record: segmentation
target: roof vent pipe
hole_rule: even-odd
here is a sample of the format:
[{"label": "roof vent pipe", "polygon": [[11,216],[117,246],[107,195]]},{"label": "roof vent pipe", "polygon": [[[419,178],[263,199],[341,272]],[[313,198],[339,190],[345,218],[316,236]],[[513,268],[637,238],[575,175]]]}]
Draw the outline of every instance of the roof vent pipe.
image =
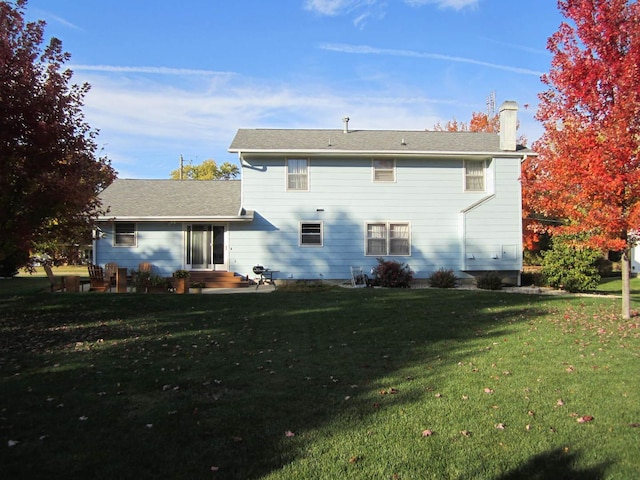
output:
[{"label": "roof vent pipe", "polygon": [[343,132],[345,133],[349,133],[348,123],[350,119],[348,119],[350,118],[345,116],[344,118],[343,116],[344,127]]}]

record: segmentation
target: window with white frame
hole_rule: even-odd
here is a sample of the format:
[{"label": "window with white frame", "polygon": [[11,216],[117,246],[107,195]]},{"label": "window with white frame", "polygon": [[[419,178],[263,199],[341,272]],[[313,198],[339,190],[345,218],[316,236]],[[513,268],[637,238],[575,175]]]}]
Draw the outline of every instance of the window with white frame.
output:
[{"label": "window with white frame", "polygon": [[369,256],[384,256],[389,255],[406,256],[410,255],[410,224],[406,222],[377,222],[366,224],[366,250],[365,254]]},{"label": "window with white frame", "polygon": [[374,182],[395,182],[395,159],[372,159],[372,176]]},{"label": "window with white frame", "polygon": [[300,246],[304,246],[319,247],[323,246],[323,226],[322,222],[301,222],[299,225],[299,242]]},{"label": "window with white frame", "polygon": [[118,246],[129,247],[136,246],[137,242],[137,237],[136,224],[128,222],[119,222],[114,224],[114,246]]},{"label": "window with white frame", "polygon": [[465,180],[465,191],[485,191],[485,162],[482,160],[479,161],[475,160],[464,160]]},{"label": "window with white frame", "polygon": [[287,159],[287,190],[308,190],[308,159]]}]

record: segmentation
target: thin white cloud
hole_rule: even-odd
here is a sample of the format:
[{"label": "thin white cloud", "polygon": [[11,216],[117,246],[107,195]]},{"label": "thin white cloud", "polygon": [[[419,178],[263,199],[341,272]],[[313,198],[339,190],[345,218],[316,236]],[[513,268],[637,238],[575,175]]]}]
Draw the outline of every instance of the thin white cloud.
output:
[{"label": "thin white cloud", "polygon": [[500,70],[521,74],[537,76],[541,76],[543,72],[533,70],[514,66],[497,64],[469,58],[433,53],[423,52],[407,50],[380,48],[363,45],[357,45],[334,43],[325,43],[318,47],[324,50],[333,51],[342,53],[355,54],[383,55],[405,57],[421,58],[439,60],[450,62],[464,63],[477,65]]},{"label": "thin white cloud", "polygon": [[334,16],[348,13],[357,8],[366,7],[377,2],[375,0],[306,0],[303,7],[307,10],[315,12],[322,15],[330,16]]},{"label": "thin white cloud", "polygon": [[304,9],[326,16],[336,16],[353,14],[355,17],[353,21],[354,26],[362,30],[369,19],[382,19],[385,15],[385,11],[387,3],[383,0],[306,0],[304,4]]},{"label": "thin white cloud", "polygon": [[486,37],[481,37],[481,39],[492,43],[508,49],[522,51],[533,54],[538,55],[545,55],[550,56],[549,51],[542,48],[536,48],[524,45],[514,44],[516,43],[505,42],[490,38]]},{"label": "thin white cloud", "polygon": [[92,65],[76,65],[70,64],[69,69],[76,71],[90,71],[99,72],[122,73],[135,73],[161,75],[186,76],[230,76],[234,74],[228,72],[222,72],[199,69],[192,69],[161,67],[135,66]]},{"label": "thin white cloud", "polygon": [[[387,6],[387,0],[305,0],[304,7],[306,10],[313,11],[319,14],[329,16],[333,16],[350,13],[358,9],[365,9],[375,7],[381,7],[383,8]],[[418,7],[429,4],[433,4],[442,9],[451,8],[455,10],[460,10],[470,7],[478,7],[480,0],[404,0],[405,3],[413,7]]]},{"label": "thin white cloud", "polygon": [[480,0],[404,0],[408,5],[416,7],[428,4],[435,4],[442,9],[451,8],[455,10],[461,10],[465,8],[471,7],[475,7],[479,5]]},{"label": "thin white cloud", "polygon": [[32,12],[40,18],[44,18],[47,23],[57,23],[65,27],[75,30],[84,31],[82,28],[67,20],[61,17],[46,11],[40,9],[34,8]]}]

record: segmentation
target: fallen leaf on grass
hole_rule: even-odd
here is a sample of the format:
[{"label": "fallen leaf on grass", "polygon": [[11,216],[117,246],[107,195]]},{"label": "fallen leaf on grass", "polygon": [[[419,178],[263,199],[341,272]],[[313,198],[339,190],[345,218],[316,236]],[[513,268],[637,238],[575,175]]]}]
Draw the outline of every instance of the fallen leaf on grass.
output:
[{"label": "fallen leaf on grass", "polygon": [[463,430],[460,432],[462,436],[469,437],[471,437],[472,433],[471,432],[466,430]]},{"label": "fallen leaf on grass", "polygon": [[633,428],[637,428],[640,427],[640,423],[637,423],[633,422],[635,423],[630,423],[629,426]]},{"label": "fallen leaf on grass", "polygon": [[593,421],[594,417],[593,416],[585,415],[578,418],[577,417],[577,422],[580,423],[587,423]]},{"label": "fallen leaf on grass", "polygon": [[562,399],[558,399],[556,404],[557,406],[561,406],[565,405],[564,401]]},{"label": "fallen leaf on grass", "polygon": [[433,396],[435,396],[435,398],[442,398],[443,396],[441,393],[437,393]]},{"label": "fallen leaf on grass", "polygon": [[79,417],[80,422],[81,421],[85,421],[88,420],[88,417],[86,416],[83,416]]},{"label": "fallen leaf on grass", "polygon": [[504,430],[506,427],[504,423],[499,423],[495,425],[495,428],[500,430]]},{"label": "fallen leaf on grass", "polygon": [[432,430],[428,429],[424,430],[423,429],[422,435],[423,437],[427,437],[432,436],[434,432]]},{"label": "fallen leaf on grass", "polygon": [[351,457],[350,456],[349,463],[356,463],[362,459],[362,457],[357,455],[355,455]]},{"label": "fallen leaf on grass", "polygon": [[289,430],[285,431],[285,436],[288,437],[294,437],[295,435],[295,433]]},{"label": "fallen leaf on grass", "polygon": [[381,395],[392,394],[397,394],[398,392],[398,390],[394,388],[391,388],[387,390],[381,390],[380,393]]},{"label": "fallen leaf on grass", "polygon": [[215,466],[211,466],[211,471],[213,472],[217,472],[219,469],[219,467]]},{"label": "fallen leaf on grass", "polygon": [[19,442],[20,441],[13,440],[9,440],[8,443],[8,447],[12,447],[17,445]]},{"label": "fallen leaf on grass", "polygon": [[490,388],[485,388],[484,391],[484,393],[489,394],[493,394],[494,392],[494,390]]}]

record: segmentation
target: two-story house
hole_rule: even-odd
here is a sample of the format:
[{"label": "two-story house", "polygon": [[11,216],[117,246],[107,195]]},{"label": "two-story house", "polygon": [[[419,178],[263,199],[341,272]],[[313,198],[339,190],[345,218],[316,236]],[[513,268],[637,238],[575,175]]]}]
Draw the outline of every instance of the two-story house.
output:
[{"label": "two-story house", "polygon": [[377,257],[407,263],[420,279],[441,268],[450,269],[464,279],[489,271],[500,271],[507,282],[518,283],[522,262],[522,240],[520,166],[524,157],[534,152],[516,144],[517,104],[505,101],[500,110],[500,134],[428,131],[388,131],[351,129],[347,118],[341,130],[239,129],[228,151],[238,154],[241,167],[241,181],[116,180],[100,197],[111,212],[98,219],[99,230],[94,248],[94,262],[100,264],[112,261],[132,269],[141,261],[151,261],[161,273],[169,275],[176,269],[229,271],[249,275],[257,263],[277,271],[276,279],[348,279],[351,266],[360,266],[366,271],[377,264]]}]

